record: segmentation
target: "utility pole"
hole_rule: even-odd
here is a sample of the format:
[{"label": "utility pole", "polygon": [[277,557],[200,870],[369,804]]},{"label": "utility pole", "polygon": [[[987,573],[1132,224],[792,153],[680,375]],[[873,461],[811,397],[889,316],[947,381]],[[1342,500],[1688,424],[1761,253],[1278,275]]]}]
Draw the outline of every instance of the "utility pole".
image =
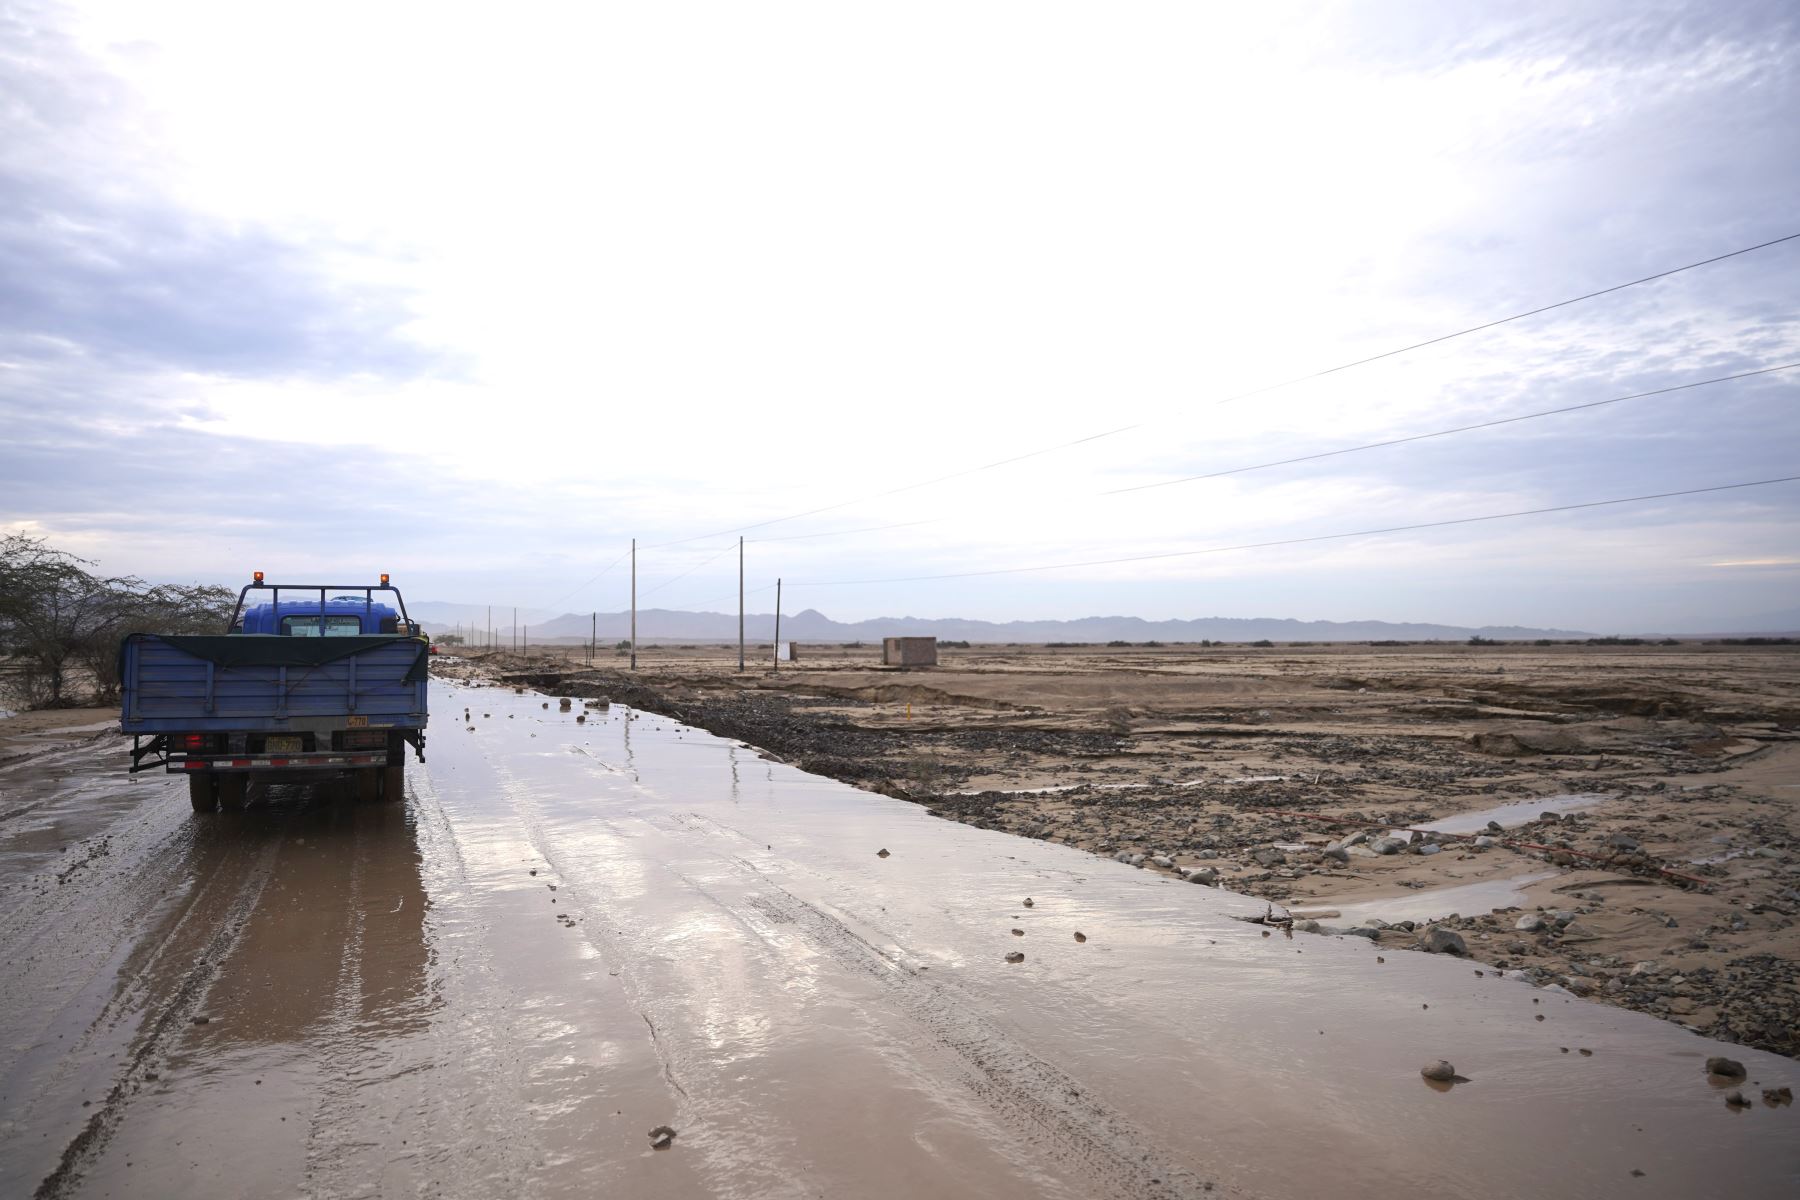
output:
[{"label": "utility pole", "polygon": [[527,655],[529,654],[529,645],[528,626],[523,628],[522,645],[524,653]]},{"label": "utility pole", "polygon": [[591,612],[591,627],[588,663],[590,667],[594,664],[597,654],[597,610]]},{"label": "utility pole", "polygon": [[490,653],[493,648],[493,637],[492,614],[491,604],[487,609],[487,619],[486,648]]},{"label": "utility pole", "polygon": [[745,638],[744,539],[740,535],[739,556],[739,655],[738,672],[743,672],[745,668]]},{"label": "utility pole", "polygon": [[630,647],[630,668],[635,671],[637,665],[636,582],[636,543],[633,537],[631,545],[631,608]]},{"label": "utility pole", "polygon": [[515,606],[513,610],[512,631],[513,650],[516,655],[520,649],[519,638],[519,628],[517,610]]},{"label": "utility pole", "polygon": [[779,667],[781,605],[781,580],[778,576],[777,589],[777,601],[775,617],[775,638],[772,655],[773,663],[773,671],[778,673]]}]

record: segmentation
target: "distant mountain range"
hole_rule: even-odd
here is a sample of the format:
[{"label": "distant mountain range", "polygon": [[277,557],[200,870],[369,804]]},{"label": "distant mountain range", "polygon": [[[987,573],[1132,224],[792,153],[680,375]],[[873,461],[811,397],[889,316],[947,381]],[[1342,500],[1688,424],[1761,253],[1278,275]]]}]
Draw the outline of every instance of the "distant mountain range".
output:
[{"label": "distant mountain range", "polygon": [[[996,622],[954,618],[879,618],[856,622],[836,622],[814,609],[781,616],[781,637],[804,642],[875,642],[887,636],[935,636],[942,640],[992,643],[1105,642],[1279,641],[1465,640],[1476,635],[1497,640],[1587,637],[1586,632],[1509,626],[1467,627],[1421,623],[1305,621],[1269,618],[1210,618],[1152,621],[1134,617],[1114,616],[1059,620]],[[732,642],[739,636],[737,614],[647,609],[638,612],[639,641]],[[520,622],[531,641],[584,641],[590,636],[590,614],[570,614],[528,622],[522,610]],[[431,633],[441,633],[473,618],[481,625],[486,611],[468,612],[471,607],[422,602],[409,608]],[[630,637],[630,612],[598,613],[596,637],[605,643]],[[749,639],[768,642],[776,632],[773,613],[746,614],[745,633]],[[505,643],[513,640],[509,609],[502,624],[496,611],[496,636]],[[441,620],[438,612],[455,609],[464,614]]]}]

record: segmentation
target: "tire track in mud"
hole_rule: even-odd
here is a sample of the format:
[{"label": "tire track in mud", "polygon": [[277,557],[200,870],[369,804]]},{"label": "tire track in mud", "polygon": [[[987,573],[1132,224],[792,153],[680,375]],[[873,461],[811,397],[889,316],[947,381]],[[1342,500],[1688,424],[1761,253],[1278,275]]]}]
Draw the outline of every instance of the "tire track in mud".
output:
[{"label": "tire track in mud", "polygon": [[224,960],[234,949],[271,876],[281,842],[271,838],[249,864],[244,876],[228,884],[224,872],[215,869],[190,900],[179,922],[157,953],[135,973],[126,986],[144,993],[146,1006],[157,1002],[160,985],[152,977],[156,967],[179,953],[186,928],[212,893],[232,885],[236,893],[202,938],[191,966],[160,999],[161,1009],[136,1031],[125,1063],[107,1094],[78,1133],[67,1143],[56,1168],[37,1185],[33,1200],[58,1200],[71,1194],[81,1178],[83,1168],[103,1150],[172,1033],[180,1031],[218,977]]},{"label": "tire track in mud", "polygon": [[896,1009],[957,1062],[956,1075],[1005,1125],[1070,1174],[1085,1181],[1084,1194],[1160,1200],[1213,1194],[1215,1185],[1182,1166],[1164,1160],[1125,1119],[1087,1091],[1076,1079],[1036,1054],[979,1012],[980,999],[950,981],[926,976],[871,943],[838,918],[781,887],[744,859],[733,861],[768,891],[747,902],[771,920],[799,931],[813,947],[845,969],[877,984]]},{"label": "tire track in mud", "polygon": [[[855,932],[846,922],[781,887],[752,861],[731,850],[718,856],[759,892],[742,903],[769,922],[800,934],[811,947],[852,975],[873,983],[940,1054],[942,1074],[956,1079],[1003,1125],[1068,1176],[1082,1195],[1120,1197],[1129,1200],[1174,1200],[1215,1194],[1216,1184],[1163,1157],[1134,1127],[1067,1073],[1036,1054],[980,1011],[981,1000],[953,983],[912,969]],[[763,927],[679,871],[670,874],[754,934],[775,960],[781,955]],[[531,842],[564,879],[564,888],[577,883],[555,860],[536,807],[527,794],[523,800]],[[670,821],[678,835],[726,833],[743,842],[745,836],[697,812]],[[660,1038],[655,1045],[673,1084],[679,1087]],[[608,769],[591,755],[580,765],[596,772]]]},{"label": "tire track in mud", "polygon": [[[517,1099],[526,1093],[525,1064],[515,1048],[525,1044],[514,1019],[511,993],[485,949],[501,935],[494,922],[484,914],[455,822],[425,770],[407,773],[408,809],[418,846],[423,889],[427,898],[422,932],[428,949],[426,986],[433,1016],[419,1033],[420,1047],[405,1073],[448,1072],[456,1075],[452,1087],[419,1089],[414,1119],[432,1132],[434,1147],[417,1146],[412,1164],[424,1177],[410,1181],[418,1194],[485,1197],[526,1191],[540,1155],[537,1135]],[[331,1111],[316,1115],[313,1129],[327,1152],[331,1148],[323,1134],[334,1128],[352,1128],[370,1115],[361,1086],[334,1093]],[[316,1161],[320,1173],[311,1179],[317,1196],[350,1195],[367,1190],[368,1173],[356,1173],[354,1160],[333,1161],[325,1152]],[[327,1060],[359,1071],[365,1062],[361,1047],[346,1043]]]}]

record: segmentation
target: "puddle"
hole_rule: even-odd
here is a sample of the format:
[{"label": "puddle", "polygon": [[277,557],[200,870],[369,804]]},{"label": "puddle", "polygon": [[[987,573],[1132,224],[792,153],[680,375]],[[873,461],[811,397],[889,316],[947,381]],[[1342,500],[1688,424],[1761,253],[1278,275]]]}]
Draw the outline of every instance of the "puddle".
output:
[{"label": "puddle", "polygon": [[1339,901],[1326,896],[1289,903],[1290,909],[1298,908],[1302,913],[1319,910],[1338,910],[1339,917],[1322,919],[1326,925],[1354,926],[1371,917],[1391,922],[1406,920],[1421,922],[1440,919],[1454,913],[1465,915],[1484,914],[1499,908],[1523,906],[1525,887],[1557,875],[1554,870],[1406,892],[1386,896]]},{"label": "puddle", "polygon": [[1474,812],[1459,814],[1415,827],[1429,831],[1470,834],[1482,832],[1490,821],[1498,822],[1502,827],[1511,827],[1528,823],[1547,811],[1561,813],[1594,807],[1611,798],[1608,794],[1578,793],[1545,797],[1512,803]]}]

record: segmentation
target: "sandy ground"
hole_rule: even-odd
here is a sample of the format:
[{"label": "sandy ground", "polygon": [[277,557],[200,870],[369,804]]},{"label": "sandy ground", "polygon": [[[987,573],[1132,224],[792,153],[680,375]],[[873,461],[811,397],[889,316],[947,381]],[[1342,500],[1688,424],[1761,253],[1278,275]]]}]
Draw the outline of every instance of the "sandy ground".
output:
[{"label": "sandy ground", "polygon": [[[548,652],[461,660],[438,670],[613,695],[762,747],[803,768],[919,802],[941,817],[1067,845],[1267,899],[1311,930],[1407,950],[1420,946],[1427,924],[1456,932],[1468,957],[1572,992],[1665,1017],[1708,1035],[1793,1055],[1800,1052],[1800,822],[1800,647],[1669,646],[977,647],[945,650],[938,668],[905,672],[880,668],[877,647],[802,647],[800,662],[737,674],[735,647],[646,647],[634,674],[606,650],[596,671]],[[1461,816],[1449,828],[1484,838],[1479,843],[1428,827]]]},{"label": "sandy ground", "polygon": [[6,713],[0,716],[0,764],[24,759],[90,739],[118,728],[118,711],[117,707],[61,709]]}]

